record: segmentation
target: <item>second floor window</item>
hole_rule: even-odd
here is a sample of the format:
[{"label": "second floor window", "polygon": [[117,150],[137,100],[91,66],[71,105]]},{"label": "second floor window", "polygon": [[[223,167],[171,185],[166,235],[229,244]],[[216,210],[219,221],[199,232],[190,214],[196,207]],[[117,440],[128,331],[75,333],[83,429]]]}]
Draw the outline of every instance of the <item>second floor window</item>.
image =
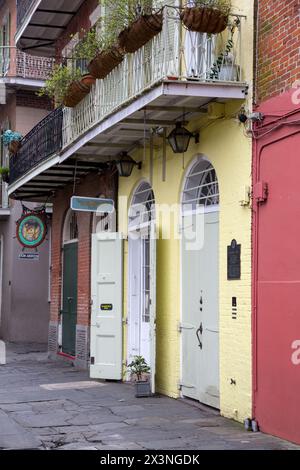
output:
[{"label": "second floor window", "polygon": [[9,13],[3,17],[2,23],[0,23],[0,75],[6,75],[9,69],[10,63],[10,17]]}]

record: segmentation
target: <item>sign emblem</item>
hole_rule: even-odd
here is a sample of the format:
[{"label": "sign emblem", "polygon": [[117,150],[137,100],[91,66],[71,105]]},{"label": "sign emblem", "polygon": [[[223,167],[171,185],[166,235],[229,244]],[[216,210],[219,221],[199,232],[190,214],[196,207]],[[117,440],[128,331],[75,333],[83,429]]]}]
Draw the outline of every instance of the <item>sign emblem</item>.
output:
[{"label": "sign emblem", "polygon": [[18,240],[23,247],[30,248],[35,248],[42,244],[46,236],[47,232],[47,228],[46,223],[43,217],[39,215],[31,213],[23,215],[17,223],[17,228],[16,235]]}]

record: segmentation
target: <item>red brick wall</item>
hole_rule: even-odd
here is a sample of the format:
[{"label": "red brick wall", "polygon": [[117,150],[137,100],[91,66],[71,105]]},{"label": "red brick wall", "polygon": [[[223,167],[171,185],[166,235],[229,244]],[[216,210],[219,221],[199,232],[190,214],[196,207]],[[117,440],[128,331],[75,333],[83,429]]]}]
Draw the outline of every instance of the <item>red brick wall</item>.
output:
[{"label": "red brick wall", "polygon": [[266,99],[277,95],[288,90],[296,80],[300,79],[300,0],[258,0],[258,55],[256,75],[257,79],[256,84],[256,103]]},{"label": "red brick wall", "polygon": [[[73,194],[73,187],[70,185],[59,191],[58,191],[54,199],[52,226],[52,267],[50,320],[57,323],[61,304],[62,272],[62,236],[65,216],[70,206],[70,199]],[[92,215],[88,213],[78,213],[78,288],[77,321],[77,325],[89,325],[90,317],[90,279],[91,245]],[[97,197],[102,194],[109,198],[116,199],[116,178],[108,174],[99,175],[89,174],[76,188],[76,196]]]},{"label": "red brick wall", "polygon": [[66,29],[57,42],[56,47],[57,51],[56,54],[59,59],[62,49],[71,41],[71,36],[79,32],[80,37],[82,37],[84,33],[82,33],[90,28],[90,22],[89,18],[92,12],[97,8],[99,4],[99,0],[85,0],[80,8],[78,12],[72,19],[68,25]]},{"label": "red brick wall", "polygon": [[51,111],[53,108],[51,100],[46,97],[41,97],[37,96],[35,92],[28,91],[24,90],[21,90],[16,92],[16,104],[17,106],[28,107],[43,109]]}]

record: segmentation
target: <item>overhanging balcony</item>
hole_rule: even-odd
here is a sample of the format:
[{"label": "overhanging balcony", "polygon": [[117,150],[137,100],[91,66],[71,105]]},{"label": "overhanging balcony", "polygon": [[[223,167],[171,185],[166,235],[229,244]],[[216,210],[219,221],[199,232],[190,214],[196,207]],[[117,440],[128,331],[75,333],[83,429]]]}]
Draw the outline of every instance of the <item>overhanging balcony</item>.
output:
[{"label": "overhanging balcony", "polygon": [[[189,32],[183,29],[177,8],[164,8],[164,30],[145,46],[135,53],[126,55],[124,61],[103,80],[98,80],[89,95],[78,105],[74,108],[64,108],[63,133],[63,149],[66,149],[92,129],[98,127],[119,110],[124,109],[119,115],[120,119],[149,105],[161,105],[160,118],[164,107],[173,106],[175,100],[177,106],[195,106],[196,101],[199,107],[210,100],[244,99],[247,91],[247,87],[245,82],[242,51],[242,26],[243,18],[236,16],[231,18],[231,25],[223,34],[216,36]],[[231,38],[234,44],[226,57],[224,53]],[[146,114],[148,119],[155,119],[155,113],[151,112]],[[214,65],[222,53],[223,57],[218,67]],[[125,111],[134,100],[135,104]],[[234,33],[230,31],[234,26]],[[112,120],[115,124],[118,119]]]},{"label": "overhanging balcony", "polygon": [[[245,73],[247,58],[243,53],[242,32],[245,18],[237,15],[232,16],[227,30],[216,36],[188,32],[182,27],[178,9],[167,6],[164,10],[164,23],[162,32],[142,48],[135,53],[126,55],[124,61],[103,80],[97,80],[89,95],[74,108],[63,108],[62,150],[42,165],[35,165],[34,171],[29,170],[10,185],[9,192],[17,198],[30,194],[30,185],[37,184],[44,172],[48,172],[51,165],[51,171],[68,170],[64,167],[69,163],[78,168],[85,169],[100,166],[116,158],[121,151],[131,151],[149,141],[152,131],[168,133],[177,120],[193,121],[206,115],[208,106],[212,101],[222,103],[232,100],[244,100],[248,93],[247,78]],[[228,40],[232,41],[228,52]],[[49,183],[48,192],[52,191]]]},{"label": "overhanging balcony", "polygon": [[66,26],[77,12],[85,0],[17,0],[17,20],[16,45],[25,52],[36,55],[55,57],[55,43],[64,30]]},{"label": "overhanging balcony", "polygon": [[11,156],[9,164],[10,168],[10,185],[23,176],[29,171],[34,171],[35,167],[41,163],[47,161],[51,156],[56,155],[60,152],[62,145],[62,108],[57,108],[36,125],[23,139],[21,143],[21,147],[17,154]]}]

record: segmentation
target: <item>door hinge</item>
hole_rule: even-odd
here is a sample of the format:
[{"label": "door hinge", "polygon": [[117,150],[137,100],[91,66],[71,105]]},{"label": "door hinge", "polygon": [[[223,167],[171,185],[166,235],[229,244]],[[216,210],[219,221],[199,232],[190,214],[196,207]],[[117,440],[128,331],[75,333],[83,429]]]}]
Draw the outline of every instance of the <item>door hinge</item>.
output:
[{"label": "door hinge", "polygon": [[262,203],[267,201],[269,193],[268,189],[268,185],[267,183],[263,181],[260,181],[256,183],[253,188],[253,196],[254,200],[258,203]]},{"label": "door hinge", "polygon": [[194,385],[190,384],[186,384],[182,382],[179,382],[178,385],[178,390],[181,391],[182,391],[183,386],[184,387],[190,389],[194,389],[197,387]]},{"label": "door hinge", "polygon": [[182,330],[193,330],[195,328],[194,325],[189,324],[185,323],[186,324],[182,323],[178,323],[178,332],[181,333],[182,333]]}]

